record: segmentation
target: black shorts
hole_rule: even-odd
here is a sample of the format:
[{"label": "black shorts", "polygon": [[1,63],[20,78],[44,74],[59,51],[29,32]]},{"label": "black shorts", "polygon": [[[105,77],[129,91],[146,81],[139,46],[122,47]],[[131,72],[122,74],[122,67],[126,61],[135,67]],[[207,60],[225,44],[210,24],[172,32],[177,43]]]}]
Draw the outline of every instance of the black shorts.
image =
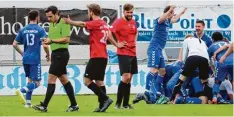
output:
[{"label": "black shorts", "polygon": [[105,76],[105,71],[107,64],[108,61],[107,58],[91,58],[88,63],[86,67],[85,73],[84,76],[86,78],[90,78],[88,79],[94,80],[103,81]]},{"label": "black shorts", "polygon": [[120,55],[118,55],[119,67],[121,76],[125,73],[137,74],[138,73],[137,58],[134,56]]},{"label": "black shorts", "polygon": [[188,57],[183,68],[182,75],[186,76],[187,77],[191,76],[194,71],[198,68],[199,70],[199,78],[204,80],[208,79],[209,75],[209,64],[207,59],[203,57],[199,56],[192,56]]},{"label": "black shorts", "polygon": [[67,74],[66,65],[67,67],[68,62],[70,57],[68,49],[59,49],[52,51],[51,58],[51,64],[49,69],[49,73],[54,75],[58,77],[60,77],[62,75]]}]

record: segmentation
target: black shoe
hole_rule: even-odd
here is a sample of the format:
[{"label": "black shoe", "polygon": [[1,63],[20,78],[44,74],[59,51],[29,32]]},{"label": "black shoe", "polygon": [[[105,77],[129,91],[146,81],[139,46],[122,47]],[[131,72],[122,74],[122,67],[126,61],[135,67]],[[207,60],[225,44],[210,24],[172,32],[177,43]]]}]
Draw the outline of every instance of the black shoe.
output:
[{"label": "black shoe", "polygon": [[100,108],[96,108],[93,112],[101,112],[101,109]]},{"label": "black shoe", "polygon": [[108,107],[113,103],[113,100],[109,98],[105,101],[104,100],[103,106],[100,111],[101,112],[105,112]]},{"label": "black shoe", "polygon": [[65,111],[67,112],[71,112],[78,111],[79,110],[79,106],[77,105],[75,106],[69,106],[67,110]]},{"label": "black shoe", "polygon": [[100,112],[101,108],[103,107],[103,103],[99,103],[99,107],[94,110],[93,112]]},{"label": "black shoe", "polygon": [[32,106],[32,108],[38,111],[44,112],[48,112],[46,111],[48,110],[46,106],[43,106],[45,105],[41,102],[40,101],[40,105],[36,105]]},{"label": "black shoe", "polygon": [[129,103],[127,106],[124,106],[121,108],[126,109],[134,109]]}]

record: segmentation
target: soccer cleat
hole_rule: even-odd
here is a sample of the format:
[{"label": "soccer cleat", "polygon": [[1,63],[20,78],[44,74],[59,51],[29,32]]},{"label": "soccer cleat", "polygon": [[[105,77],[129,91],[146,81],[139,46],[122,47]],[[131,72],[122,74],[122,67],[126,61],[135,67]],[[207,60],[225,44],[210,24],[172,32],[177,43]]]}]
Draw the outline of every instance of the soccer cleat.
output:
[{"label": "soccer cleat", "polygon": [[96,108],[93,112],[102,112],[100,111],[101,109],[100,108]]},{"label": "soccer cleat", "polygon": [[164,95],[164,100],[160,103],[163,104],[168,104],[170,102],[168,97],[165,97]]},{"label": "soccer cleat", "polygon": [[135,104],[141,101],[142,100],[146,99],[145,98],[143,93],[138,93],[135,98],[136,99],[133,99],[132,103]]},{"label": "soccer cleat", "polygon": [[167,96],[161,95],[159,95],[161,96],[157,99],[156,104],[167,104],[169,102],[169,98],[165,97]]},{"label": "soccer cleat", "polygon": [[67,110],[65,111],[67,112],[71,112],[78,111],[79,110],[79,106],[77,105],[75,106],[69,106]]},{"label": "soccer cleat", "polygon": [[38,111],[45,112],[47,112],[48,108],[45,106],[44,105],[41,101],[40,104],[41,105],[38,105],[32,106],[32,108]]},{"label": "soccer cleat", "polygon": [[105,101],[104,100],[103,106],[100,111],[101,112],[105,112],[108,107],[113,103],[113,100],[109,98]]},{"label": "soccer cleat", "polygon": [[26,103],[25,106],[25,108],[31,108],[32,107],[31,103]]},{"label": "soccer cleat", "polygon": [[217,98],[217,103],[220,104],[229,104],[231,103],[227,101],[220,97]]},{"label": "soccer cleat", "polygon": [[123,106],[122,109],[134,109],[129,103],[127,106]]},{"label": "soccer cleat", "polygon": [[15,94],[20,98],[20,102],[24,105],[26,104],[26,101],[21,91],[19,89],[15,91]]}]

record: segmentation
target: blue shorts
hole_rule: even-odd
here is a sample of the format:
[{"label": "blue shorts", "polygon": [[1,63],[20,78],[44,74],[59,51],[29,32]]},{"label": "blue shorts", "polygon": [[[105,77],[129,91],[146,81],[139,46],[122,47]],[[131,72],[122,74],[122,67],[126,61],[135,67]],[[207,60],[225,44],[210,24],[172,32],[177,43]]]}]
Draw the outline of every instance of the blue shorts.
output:
[{"label": "blue shorts", "polygon": [[162,49],[157,48],[155,49],[148,48],[147,55],[148,53],[148,67],[153,68],[165,68],[165,61],[162,53]]},{"label": "blue shorts", "polygon": [[41,64],[24,64],[23,66],[24,68],[26,78],[27,77],[33,81],[41,81]]},{"label": "blue shorts", "polygon": [[195,93],[196,94],[200,92],[203,92],[204,91],[203,86],[201,80],[197,77],[196,77],[192,79],[192,85],[194,89]]},{"label": "blue shorts", "polygon": [[227,76],[230,75],[231,79],[228,80],[232,80],[233,76],[233,65],[228,65],[222,64],[218,62],[216,64],[216,71],[215,80],[224,81]]}]

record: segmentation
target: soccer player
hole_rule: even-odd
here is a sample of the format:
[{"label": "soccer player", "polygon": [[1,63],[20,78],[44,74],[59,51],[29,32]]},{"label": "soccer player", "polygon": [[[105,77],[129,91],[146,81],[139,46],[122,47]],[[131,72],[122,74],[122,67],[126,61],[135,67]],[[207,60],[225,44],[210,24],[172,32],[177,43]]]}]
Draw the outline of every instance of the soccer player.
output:
[{"label": "soccer player", "polygon": [[111,30],[109,33],[111,37],[113,37],[112,32],[116,37],[119,43],[120,42],[125,42],[128,44],[123,48],[121,48],[117,49],[118,61],[119,61],[120,75],[122,76],[122,80],[119,84],[117,94],[117,99],[115,107],[116,109],[120,109],[123,101],[123,105],[122,105],[124,109],[133,109],[133,108],[129,103],[131,85],[131,81],[133,74],[137,74],[138,72],[137,62],[136,51],[136,47],[137,33],[138,35],[136,23],[134,19],[132,19],[133,16],[134,6],[128,3],[124,5],[123,10],[123,17],[120,18],[115,20],[110,29]]},{"label": "soccer player", "polygon": [[[221,84],[219,88],[220,90],[220,91],[217,95],[217,103],[220,104],[226,104],[233,103],[232,98],[233,100],[233,95],[232,86],[229,80],[224,80]],[[194,88],[195,92],[195,96],[199,96],[197,95],[196,94],[200,94],[198,93],[199,91],[200,93],[201,94],[204,90],[204,88],[203,88],[201,80],[197,77],[193,79],[191,84]],[[209,101],[207,102],[212,101],[212,97],[213,97],[212,93],[212,89],[215,83],[215,79],[213,78],[208,78],[208,86],[211,88],[209,93],[208,95],[206,94],[205,94],[207,97]]]},{"label": "soccer player", "polygon": [[[28,82],[26,86],[20,89],[16,90],[16,95],[20,96],[20,100],[25,106],[26,107],[31,107],[31,99],[33,90],[40,86],[41,76],[41,61],[40,63],[41,57],[41,46],[42,44],[40,39],[46,37],[46,33],[44,29],[40,27],[37,23],[39,22],[39,11],[38,11],[33,10],[28,13],[29,20],[30,20],[29,24],[20,30],[13,43],[13,46],[17,51],[19,53],[23,56],[23,65],[26,77],[28,78]],[[47,45],[43,45],[45,51],[47,56],[47,60],[49,61],[49,50]],[[20,49],[18,45],[20,43],[24,44],[24,52]],[[22,93],[26,93],[26,101],[25,99]]]},{"label": "soccer player", "polygon": [[67,112],[79,111],[78,110],[79,108],[76,101],[74,94],[74,90],[72,85],[69,80],[68,80],[66,67],[70,58],[68,49],[70,38],[70,25],[66,24],[59,14],[59,9],[55,6],[50,6],[45,10],[46,16],[47,16],[50,23],[49,28],[48,38],[43,41],[44,44],[50,44],[51,50],[52,50],[51,59],[51,64],[49,70],[48,81],[48,85],[45,98],[43,102],[42,102],[38,105],[33,106],[34,109],[43,112],[47,112],[48,108],[47,108],[50,101],[54,93],[57,78],[58,78],[64,87],[65,90],[69,98],[71,104],[70,105],[66,111]]},{"label": "soccer player", "polygon": [[[117,43],[113,38],[109,38],[108,34],[109,32],[109,28],[105,21],[100,18],[101,12],[101,7],[97,4],[91,4],[87,6],[88,8],[88,16],[90,20],[90,21],[85,22],[79,21],[73,21],[69,18],[64,18],[66,22],[75,26],[84,27],[88,30],[90,31],[90,59],[86,67],[85,74],[84,73],[85,80],[84,82],[87,87],[91,90],[98,96],[99,106],[94,112],[105,112],[107,108],[111,105],[113,101],[106,94],[106,89],[103,81],[104,81],[105,70],[107,65],[108,57],[106,47],[107,43],[107,39],[117,47],[120,48],[124,46],[124,44]],[[94,79],[95,83],[93,81]]]},{"label": "soccer player", "polygon": [[[212,55],[214,59],[218,61],[216,61],[215,69],[216,67],[215,82],[213,89],[213,98],[212,102],[215,103],[217,103],[217,94],[219,93],[219,89],[220,85],[225,79],[229,74],[231,77],[230,81],[233,77],[233,52],[230,52],[230,55],[224,54],[229,51],[226,50],[228,49],[221,51],[218,49],[222,47],[223,46],[228,45],[228,43],[224,41],[223,42],[223,37],[221,33],[219,32],[215,32],[212,34],[212,38],[214,43],[210,46],[208,50],[209,56],[211,59]],[[222,57],[223,56],[225,56],[225,62],[224,59]],[[222,62],[219,62],[220,61]]]},{"label": "soccer player", "polygon": [[156,19],[156,21],[154,27],[154,32],[153,30],[152,38],[149,45],[147,53],[148,53],[148,67],[150,67],[151,68],[147,76],[146,77],[146,82],[154,81],[156,83],[156,87],[157,91],[158,92],[162,93],[163,89],[162,88],[163,78],[165,74],[165,65],[164,58],[162,52],[162,51],[164,48],[165,47],[168,36],[169,27],[170,23],[174,23],[179,19],[182,14],[184,14],[187,8],[183,9],[183,11],[178,14],[179,15],[174,16],[174,12],[175,6],[167,6],[164,10],[164,11],[163,15]]},{"label": "soccer player", "polygon": [[184,41],[183,46],[183,61],[185,61],[185,65],[184,65],[182,73],[173,90],[171,100],[174,100],[177,93],[178,94],[180,92],[182,84],[187,78],[188,77],[198,68],[199,72],[199,77],[202,81],[205,88],[204,89],[205,92],[208,91],[208,82],[209,64],[209,56],[207,51],[207,47],[204,41],[200,40],[202,39],[195,38],[191,35],[187,35]]},{"label": "soccer player", "polygon": [[196,26],[195,26],[196,28],[196,32],[194,33],[194,37],[198,38],[202,40],[206,43],[207,47],[211,47],[210,46],[212,43],[212,41],[210,37],[206,34],[205,34],[204,30],[205,26],[205,24],[203,20],[197,20],[196,22]]},{"label": "soccer player", "polygon": [[[180,61],[176,61],[176,62],[166,65],[165,69],[166,69],[167,72],[166,73],[164,77],[164,79],[163,83],[165,86],[164,90],[165,94],[166,95],[160,95],[157,91],[155,87],[156,87],[155,84],[156,86],[155,82],[150,81],[146,82],[146,91],[144,93],[140,93],[136,94],[136,96],[133,100],[133,104],[137,103],[142,100],[145,100],[147,104],[152,104],[157,103],[157,100],[166,100],[165,96],[167,97],[171,97],[171,92],[173,91],[168,90],[167,85],[168,81],[171,81],[171,77],[172,79],[174,75],[175,74],[182,68],[183,64],[184,63]],[[175,84],[178,79],[177,77],[177,79],[174,84]],[[172,89],[174,86],[173,84]]]}]

